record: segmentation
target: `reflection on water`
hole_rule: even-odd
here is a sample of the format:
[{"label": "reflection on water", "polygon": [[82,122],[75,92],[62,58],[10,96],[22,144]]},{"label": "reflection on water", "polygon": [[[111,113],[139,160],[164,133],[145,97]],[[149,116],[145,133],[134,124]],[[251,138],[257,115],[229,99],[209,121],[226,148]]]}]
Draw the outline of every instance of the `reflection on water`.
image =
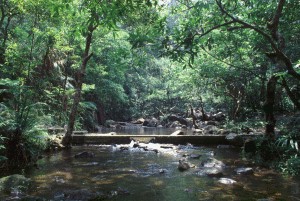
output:
[{"label": "reflection on water", "polygon": [[[144,135],[166,135],[171,134],[176,130],[175,128],[153,127],[143,127],[139,125],[135,125],[131,126],[128,126],[120,128],[101,128],[99,131],[99,133],[104,133],[102,134],[113,132],[115,132],[120,135],[125,134]],[[193,133],[191,129],[187,129],[185,130],[187,134],[193,134]]]},{"label": "reflection on water", "polygon": [[[169,150],[164,153],[160,152],[158,154],[154,152],[124,150],[124,151],[116,150],[109,146],[86,146],[82,147],[73,147],[72,150],[64,151],[50,155],[39,161],[39,169],[28,172],[28,177],[32,178],[35,184],[31,194],[37,196],[53,200],[65,200],[67,192],[72,192],[72,197],[67,200],[76,200],[85,193],[87,197],[91,194],[96,195],[108,195],[105,200],[110,200],[173,201],[220,200],[256,200],[260,199],[279,200],[300,200],[299,186],[299,182],[288,178],[285,178],[269,170],[263,170],[256,167],[254,175],[238,175],[234,174],[234,169],[238,166],[242,166],[244,162],[239,159],[239,154],[238,150],[230,149],[225,149],[207,148],[201,147],[190,149]],[[215,158],[223,161],[226,165],[224,177],[237,181],[237,184],[231,185],[227,185],[219,183],[217,178],[197,175],[196,169],[190,169],[181,173],[177,168],[178,161],[185,153],[201,154],[201,159],[189,159],[190,162],[196,165],[200,163],[202,158],[215,152]],[[74,155],[83,151],[90,151],[96,154],[94,158],[74,158]],[[76,196],[76,192],[81,195]]]}]

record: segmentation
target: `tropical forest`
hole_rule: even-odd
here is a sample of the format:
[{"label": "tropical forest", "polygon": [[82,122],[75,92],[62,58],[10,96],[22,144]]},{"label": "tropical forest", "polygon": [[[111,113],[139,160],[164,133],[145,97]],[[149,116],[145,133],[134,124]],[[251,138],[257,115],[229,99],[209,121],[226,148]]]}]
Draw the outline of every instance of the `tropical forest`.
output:
[{"label": "tropical forest", "polygon": [[111,200],[134,201],[188,201],[251,200],[255,201],[300,200],[300,0],[41,0],[0,0],[0,200],[47,201],[98,201]]}]

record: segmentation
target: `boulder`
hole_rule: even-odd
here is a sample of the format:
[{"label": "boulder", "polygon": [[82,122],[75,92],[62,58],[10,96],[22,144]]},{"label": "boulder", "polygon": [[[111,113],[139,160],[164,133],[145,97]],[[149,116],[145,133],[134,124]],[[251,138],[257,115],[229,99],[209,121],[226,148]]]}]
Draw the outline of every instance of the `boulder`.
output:
[{"label": "boulder", "polygon": [[145,120],[144,118],[141,118],[137,119],[138,120],[131,122],[134,124],[143,124]]},{"label": "boulder", "polygon": [[11,194],[18,193],[18,194],[25,193],[28,191],[31,185],[31,179],[25,177],[25,176],[17,174],[15,174],[13,175],[8,176],[1,178],[0,179],[0,192]]},{"label": "boulder", "polygon": [[203,130],[201,129],[193,129],[193,133],[197,135],[198,133],[198,135],[203,134]]},{"label": "boulder", "polygon": [[170,135],[172,136],[185,135],[185,132],[181,130],[177,130]]},{"label": "boulder", "polygon": [[179,159],[178,170],[183,171],[190,169],[190,165],[185,159],[181,159],[180,161]]},{"label": "boulder", "polygon": [[212,118],[216,121],[221,121],[225,120],[226,116],[224,113],[220,112],[217,113],[212,115]]},{"label": "boulder", "polygon": [[203,128],[203,133],[206,134],[216,134],[218,132],[218,128],[216,126],[210,125],[208,125]]},{"label": "boulder", "polygon": [[223,162],[216,159],[212,157],[210,157],[206,159],[201,162],[201,166],[207,168],[217,168],[222,169],[226,166],[225,165]]},{"label": "boulder", "polygon": [[206,168],[204,171],[205,175],[211,177],[219,177],[223,176],[223,173],[221,169],[213,167],[214,168]]},{"label": "boulder", "polygon": [[235,169],[235,171],[237,174],[241,174],[246,175],[253,174],[254,172],[252,168],[250,167],[246,167],[248,168],[239,168]]},{"label": "boulder", "polygon": [[215,121],[205,121],[205,124],[208,125],[218,126],[219,124],[219,122]]},{"label": "boulder", "polygon": [[179,123],[181,122],[176,121],[172,122],[169,126],[169,128],[179,128],[183,126]]},{"label": "boulder", "polygon": [[96,155],[94,153],[86,151],[82,152],[81,152],[75,155],[74,157],[77,158],[92,158]]},{"label": "boulder", "polygon": [[230,134],[226,135],[226,137],[225,137],[228,142],[232,145],[242,147],[244,145],[244,141],[243,137],[242,137],[239,135],[235,133],[228,133]]},{"label": "boulder", "polygon": [[220,178],[218,181],[219,183],[227,185],[231,185],[236,183],[236,181],[232,179],[228,178]]},{"label": "boulder", "polygon": [[159,125],[159,121],[155,118],[151,118],[153,119],[148,119],[144,121],[143,126],[152,127],[157,127]]},{"label": "boulder", "polygon": [[170,115],[169,117],[168,115],[168,120],[174,122],[174,121],[178,121],[181,125],[183,125],[187,126],[188,125],[188,121],[184,118],[180,116],[174,115]]}]

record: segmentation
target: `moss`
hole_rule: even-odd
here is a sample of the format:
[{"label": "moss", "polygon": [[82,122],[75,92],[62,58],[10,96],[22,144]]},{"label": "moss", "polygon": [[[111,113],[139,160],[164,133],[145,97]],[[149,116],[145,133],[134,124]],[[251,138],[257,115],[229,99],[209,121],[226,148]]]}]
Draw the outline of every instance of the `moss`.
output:
[{"label": "moss", "polygon": [[18,190],[16,191],[26,192],[29,190],[31,183],[31,179],[27,178],[22,175],[16,174],[8,176],[7,176],[0,179],[0,192],[6,193],[10,193],[13,191]]}]

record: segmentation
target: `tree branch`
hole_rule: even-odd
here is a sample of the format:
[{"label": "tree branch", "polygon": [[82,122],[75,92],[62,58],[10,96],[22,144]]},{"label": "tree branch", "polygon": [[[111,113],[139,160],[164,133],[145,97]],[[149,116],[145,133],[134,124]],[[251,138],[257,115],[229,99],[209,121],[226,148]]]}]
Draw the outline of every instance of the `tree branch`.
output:
[{"label": "tree branch", "polygon": [[[293,68],[292,62],[291,61],[283,52],[277,45],[276,43],[271,36],[263,31],[257,27],[241,20],[228,13],[224,8],[221,2],[221,0],[215,0],[222,13],[226,15],[230,18],[231,18],[233,23],[238,23],[242,25],[246,28],[254,30],[256,32],[266,38],[266,39],[270,44],[272,48],[275,52],[278,58],[282,60],[285,64],[287,70],[289,74],[298,80],[300,80],[300,74],[296,72]],[[276,30],[278,29],[278,24],[276,25],[275,23],[279,23],[279,18],[281,15],[283,7],[283,5],[285,2],[285,0],[281,0],[278,4],[277,10],[276,13],[273,18],[274,22],[273,22],[275,27],[277,27]]]}]

